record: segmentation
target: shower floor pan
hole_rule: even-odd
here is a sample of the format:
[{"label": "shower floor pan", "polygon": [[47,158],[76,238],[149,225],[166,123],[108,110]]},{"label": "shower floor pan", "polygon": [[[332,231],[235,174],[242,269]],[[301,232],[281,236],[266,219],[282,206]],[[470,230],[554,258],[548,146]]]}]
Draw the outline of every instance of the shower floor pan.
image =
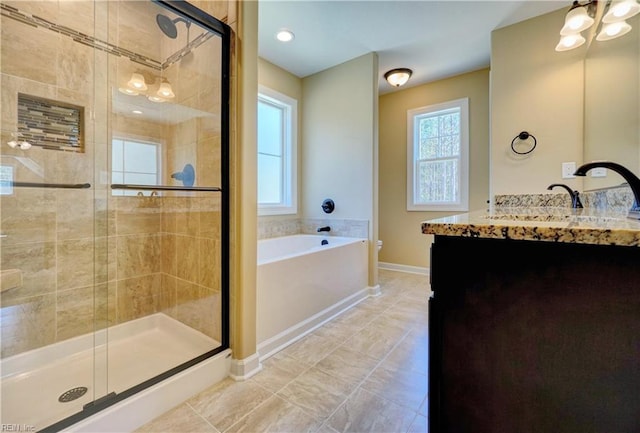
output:
[{"label": "shower floor pan", "polygon": [[4,359],[0,362],[1,384],[1,425],[16,425],[28,430],[43,428],[82,410],[84,405],[111,392],[119,393],[215,348],[220,347],[220,343],[162,313],[156,314],[121,324],[98,332],[81,336]]}]

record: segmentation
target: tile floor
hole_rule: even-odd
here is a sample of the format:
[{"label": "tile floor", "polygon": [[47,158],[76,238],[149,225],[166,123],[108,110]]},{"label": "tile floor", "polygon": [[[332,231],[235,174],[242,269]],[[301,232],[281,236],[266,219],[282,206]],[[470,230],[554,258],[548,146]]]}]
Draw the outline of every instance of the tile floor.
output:
[{"label": "tile floor", "polygon": [[137,432],[225,433],[229,432],[334,433],[339,432],[410,433],[427,431],[427,320],[429,285],[427,276],[380,269],[381,296],[369,298],[265,361],[263,370],[247,381],[237,382],[227,379],[204,391],[140,428]]}]

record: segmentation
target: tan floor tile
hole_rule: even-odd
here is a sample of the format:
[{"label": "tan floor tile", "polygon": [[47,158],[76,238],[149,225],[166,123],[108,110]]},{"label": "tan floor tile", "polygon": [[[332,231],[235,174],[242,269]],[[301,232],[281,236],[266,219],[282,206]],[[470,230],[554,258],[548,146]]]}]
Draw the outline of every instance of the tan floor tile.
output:
[{"label": "tan floor tile", "polygon": [[344,401],[353,388],[352,385],[334,377],[323,371],[313,367],[304,373],[280,391],[277,395],[300,407],[317,418],[324,419],[330,415],[340,403]]},{"label": "tan floor tile", "polygon": [[360,383],[375,368],[379,361],[376,359],[351,350],[345,347],[340,347],[316,364],[316,367],[326,372],[335,377],[356,385]]},{"label": "tan floor tile", "polygon": [[315,336],[333,338],[339,341],[344,341],[362,329],[365,326],[348,322],[339,322],[334,320],[313,331],[312,335],[317,335]]},{"label": "tan floor tile", "polygon": [[387,356],[382,363],[381,366],[387,369],[394,370],[414,371],[426,376],[428,372],[428,340],[426,336],[420,335],[420,330],[414,328]]},{"label": "tan floor tile", "polygon": [[270,397],[273,394],[252,381],[236,382],[231,379],[226,379],[218,384],[204,391],[192,398],[187,402],[194,410],[220,431],[224,431]]},{"label": "tan floor tile", "polygon": [[354,307],[334,319],[333,320],[339,323],[347,323],[358,326],[363,327],[367,326],[378,314],[372,312],[365,309],[361,309]]},{"label": "tan floor tile", "polygon": [[380,396],[406,407],[415,412],[418,411],[427,394],[427,377],[421,374],[409,371],[399,370],[389,370],[378,366],[374,371],[364,382],[361,387]]},{"label": "tan floor tile", "polygon": [[301,361],[288,356],[279,352],[272,356],[263,363],[263,369],[257,375],[253,376],[250,380],[255,382],[274,393],[278,391],[305,371],[312,366]]},{"label": "tan floor tile", "polygon": [[390,351],[408,331],[398,326],[369,326],[359,331],[344,343],[351,349],[362,353],[377,359],[383,359]]},{"label": "tan floor tile", "polygon": [[415,413],[406,408],[384,399],[359,387],[347,400],[344,404],[339,407],[326,423],[338,432],[377,433],[402,433],[407,431],[415,417]]},{"label": "tan floor tile", "polygon": [[311,333],[299,341],[280,352],[284,355],[291,357],[308,364],[313,365],[335,349],[336,349],[341,342],[329,337],[320,337]]},{"label": "tan floor tile", "polygon": [[134,431],[138,433],[218,433],[218,431],[194,411],[191,407],[186,404],[182,404]]},{"label": "tan floor tile", "polygon": [[296,433],[315,432],[323,422],[315,419],[298,407],[274,395],[249,414],[225,431],[225,433],[264,433],[268,432],[279,433]]}]

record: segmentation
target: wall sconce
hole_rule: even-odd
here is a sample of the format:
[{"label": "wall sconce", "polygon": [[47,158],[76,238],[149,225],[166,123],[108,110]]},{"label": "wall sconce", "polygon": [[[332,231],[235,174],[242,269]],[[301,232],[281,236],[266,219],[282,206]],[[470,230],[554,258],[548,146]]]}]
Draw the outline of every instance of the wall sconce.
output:
[{"label": "wall sconce", "polygon": [[389,71],[384,74],[384,78],[386,79],[389,84],[395,87],[399,87],[405,84],[409,79],[412,74],[412,70],[407,68],[397,68]]},{"label": "wall sconce", "polygon": [[149,88],[142,73],[134,72],[127,83],[126,87],[121,87],[118,89],[121,93],[132,96],[142,95],[147,97],[148,100],[157,103],[161,103],[175,97],[175,94],[170,83],[166,78],[160,77],[156,77],[152,75],[146,75],[154,82],[161,80],[157,90],[151,90],[152,94],[147,94],[146,92]]},{"label": "wall sconce", "polygon": [[147,86],[143,75],[139,73],[133,73],[130,80],[128,81],[127,86],[131,89],[135,91],[143,91],[147,90]]},{"label": "wall sconce", "polygon": [[175,95],[169,82],[164,78],[163,78],[161,83],[157,92],[157,95],[162,98],[173,98],[176,96]]},{"label": "wall sconce", "polygon": [[572,5],[565,18],[565,23],[560,32],[561,38],[555,49],[557,51],[565,51],[573,49],[583,45],[586,41],[581,32],[589,28],[595,23],[597,12],[600,8],[607,9],[603,16],[600,30],[596,38],[597,41],[607,41],[621,36],[631,31],[631,26],[624,21],[640,12],[640,4],[635,0],[607,0],[604,6],[598,4],[598,0],[592,0],[581,3],[577,0]]}]

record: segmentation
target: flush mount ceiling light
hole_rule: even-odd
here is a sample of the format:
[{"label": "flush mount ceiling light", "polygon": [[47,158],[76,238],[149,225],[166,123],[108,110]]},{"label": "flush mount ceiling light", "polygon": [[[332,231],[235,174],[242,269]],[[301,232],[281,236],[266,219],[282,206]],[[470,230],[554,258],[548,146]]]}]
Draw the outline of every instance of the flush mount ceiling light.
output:
[{"label": "flush mount ceiling light", "polygon": [[384,74],[384,77],[389,84],[395,87],[399,87],[405,84],[409,79],[412,74],[412,70],[407,68],[397,68],[389,71]]},{"label": "flush mount ceiling light", "polygon": [[295,36],[294,33],[287,29],[280,29],[276,34],[276,39],[282,42],[289,42],[293,40]]}]

